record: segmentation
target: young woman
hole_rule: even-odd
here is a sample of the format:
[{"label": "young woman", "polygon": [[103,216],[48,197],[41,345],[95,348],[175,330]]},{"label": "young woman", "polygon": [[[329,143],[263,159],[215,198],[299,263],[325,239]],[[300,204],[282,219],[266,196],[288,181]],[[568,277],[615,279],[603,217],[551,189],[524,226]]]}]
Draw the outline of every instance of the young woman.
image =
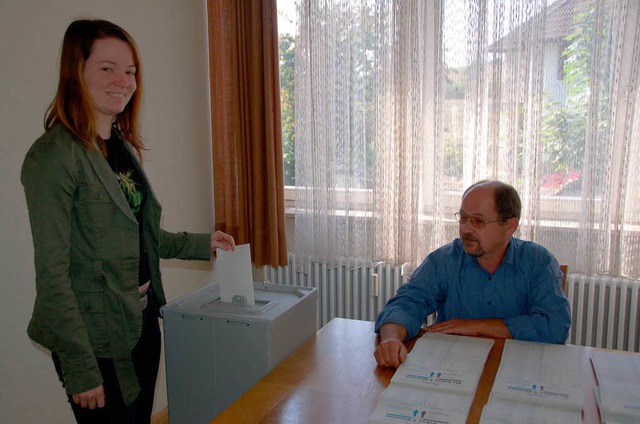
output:
[{"label": "young woman", "polygon": [[159,258],[172,258],[210,260],[212,249],[235,250],[234,238],[220,231],[210,234],[170,233],[160,229],[161,208],[140,165],[143,146],[137,127],[141,95],[141,66],[136,44],[127,32],[115,24],[101,20],[78,20],[69,25],[63,40],[57,93],[45,116],[45,133],[33,144],[24,161],[21,178],[25,190],[34,244],[37,295],[28,331],[30,338],[51,351],[54,365],[65,388],[78,423],[149,423],[160,354],[159,307],[166,303],[159,268]]}]

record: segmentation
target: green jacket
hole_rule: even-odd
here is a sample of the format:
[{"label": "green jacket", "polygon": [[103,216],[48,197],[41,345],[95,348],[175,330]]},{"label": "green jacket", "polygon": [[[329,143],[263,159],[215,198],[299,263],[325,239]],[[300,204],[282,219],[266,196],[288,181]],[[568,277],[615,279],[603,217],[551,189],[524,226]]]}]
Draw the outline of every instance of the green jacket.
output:
[{"label": "green jacket", "polygon": [[[71,394],[84,392],[102,384],[102,379],[95,357],[113,358],[125,403],[129,404],[136,398],[139,388],[130,354],[141,333],[142,316],[138,290],[139,238],[138,223],[129,206],[109,165],[99,149],[86,150],[63,125],[56,125],[37,140],[27,153],[22,167],[21,180],[25,190],[33,239],[36,274],[36,298],[28,332],[30,339],[59,355],[67,386],[67,392]],[[210,260],[210,234],[170,233],[160,229],[161,208],[133,151],[129,150],[147,186],[148,195],[143,210],[143,232],[151,269],[151,285],[160,306],[166,303],[159,266],[159,258],[173,258]]]}]

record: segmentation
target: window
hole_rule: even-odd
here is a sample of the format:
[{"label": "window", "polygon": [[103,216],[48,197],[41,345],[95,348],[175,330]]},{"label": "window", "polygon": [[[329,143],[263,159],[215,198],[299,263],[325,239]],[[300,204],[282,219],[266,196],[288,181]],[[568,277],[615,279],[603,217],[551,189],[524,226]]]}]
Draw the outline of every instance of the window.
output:
[{"label": "window", "polygon": [[[638,5],[604,0],[512,1],[508,2],[465,0],[434,2],[378,0],[340,1],[279,0],[280,15],[301,22],[303,31],[280,36],[285,168],[291,195],[295,193],[296,227],[296,250],[323,256],[368,256],[376,260],[415,261],[456,235],[453,214],[457,209],[462,189],[480,178],[497,178],[511,183],[520,191],[524,206],[519,235],[545,245],[575,270],[640,276],[637,226],[640,204],[639,195],[625,188],[636,185],[636,177],[624,171],[637,165],[638,127],[633,112],[639,94],[631,89],[638,77],[638,53],[633,46],[638,33]],[[324,237],[332,237],[345,246],[337,247],[328,242],[316,242]],[[357,249],[361,235],[373,248]],[[340,216],[349,222],[335,223],[326,216]],[[356,220],[370,219],[355,231]],[[312,246],[301,247],[305,239],[314,239]]]},{"label": "window", "polygon": [[[278,27],[279,33],[280,67],[281,100],[282,118],[283,145],[285,185],[289,187],[295,186],[295,141],[294,100],[295,44],[297,35],[297,14],[295,0],[278,0]],[[289,188],[287,199],[293,199]]]}]

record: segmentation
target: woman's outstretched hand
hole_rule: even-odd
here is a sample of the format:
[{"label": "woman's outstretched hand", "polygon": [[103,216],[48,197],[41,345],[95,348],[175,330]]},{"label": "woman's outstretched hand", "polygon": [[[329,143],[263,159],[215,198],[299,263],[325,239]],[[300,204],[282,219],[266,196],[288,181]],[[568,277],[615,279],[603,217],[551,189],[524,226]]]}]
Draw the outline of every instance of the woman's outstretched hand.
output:
[{"label": "woman's outstretched hand", "polygon": [[226,251],[235,251],[235,242],[232,236],[221,231],[214,231],[211,235],[211,250],[215,251],[216,248],[220,248]]}]

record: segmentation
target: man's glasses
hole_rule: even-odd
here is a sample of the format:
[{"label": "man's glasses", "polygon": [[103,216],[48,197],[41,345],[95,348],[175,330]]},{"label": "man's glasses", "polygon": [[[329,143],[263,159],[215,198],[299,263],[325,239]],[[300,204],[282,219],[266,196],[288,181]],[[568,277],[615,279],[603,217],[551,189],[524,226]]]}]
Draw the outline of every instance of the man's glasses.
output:
[{"label": "man's glasses", "polygon": [[460,225],[464,225],[469,221],[473,227],[477,229],[481,229],[486,227],[489,223],[501,222],[505,220],[499,219],[491,221],[488,221],[478,217],[474,216],[468,216],[458,212],[454,214]]}]

